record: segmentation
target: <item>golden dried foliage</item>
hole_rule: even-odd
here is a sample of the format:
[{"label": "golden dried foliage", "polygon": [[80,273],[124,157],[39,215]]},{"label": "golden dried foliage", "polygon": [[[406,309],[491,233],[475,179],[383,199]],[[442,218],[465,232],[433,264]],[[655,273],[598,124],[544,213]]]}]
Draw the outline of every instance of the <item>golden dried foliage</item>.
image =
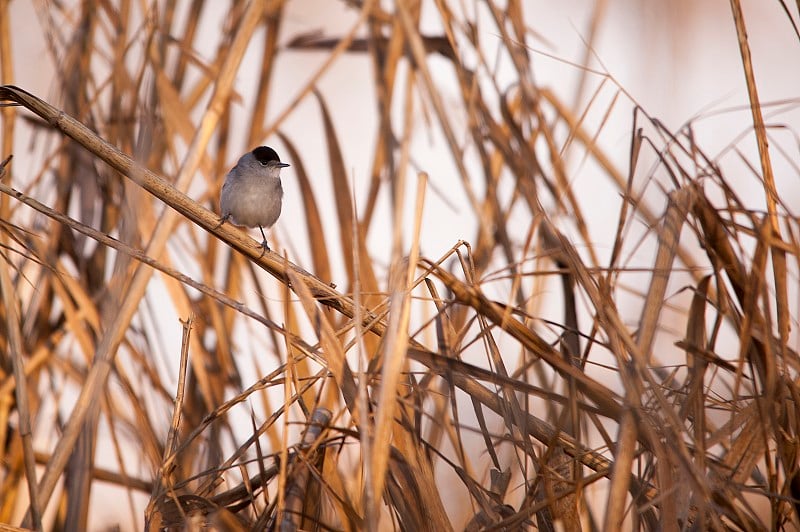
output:
[{"label": "golden dried foliage", "polygon": [[[627,169],[619,169],[598,142],[604,123],[590,131],[586,115],[600,104],[599,91],[615,87],[607,115],[628,96],[608,74],[583,109],[574,109],[555,91],[535,84],[523,1],[486,2],[482,28],[446,1],[430,2],[444,28],[441,36],[422,33],[420,2],[349,2],[356,15],[350,31],[336,39],[304,34],[279,46],[286,2],[231,2],[213,57],[204,60],[194,47],[212,3],[193,0],[182,18],[175,2],[83,2],[69,8],[54,2],[42,16],[58,66],[56,102],[9,84],[1,86],[2,154],[0,257],[0,522],[9,522],[26,505],[25,528],[87,529],[94,487],[116,486],[129,522],[168,528],[319,530],[578,529],[776,529],[798,525],[798,355],[790,342],[797,319],[798,224],[776,184],[741,9],[731,0],[761,159],[751,170],[763,186],[765,205],[755,210],[686,126],[674,132],[636,108]],[[219,222],[216,197],[233,154],[248,149],[230,144],[238,68],[261,31],[255,102],[248,102],[247,146],[280,141],[302,196],[308,265],[262,249],[241,230]],[[348,53],[370,58],[376,120],[370,176],[354,184],[320,78]],[[421,250],[426,196],[461,197],[477,233],[436,258]],[[617,220],[612,250],[597,249],[586,205],[568,160],[579,154],[591,162],[622,201],[606,208]],[[300,139],[282,129],[306,99],[317,102],[333,197],[318,197]],[[284,53],[328,54],[283,109],[271,107],[277,61]],[[441,134],[455,179],[414,171],[413,139],[431,129]],[[512,84],[498,86],[481,40],[490,31],[516,73]],[[4,83],[11,81],[8,19],[9,2],[0,1],[0,62]],[[445,101],[438,84],[444,64],[455,81],[458,101]],[[390,242],[391,257],[376,257],[368,245],[376,236]],[[33,148],[14,142],[17,127],[33,130]],[[165,352],[166,339],[182,330],[181,352]],[[388,198],[390,229],[381,224],[380,197]],[[183,326],[162,321],[167,307],[184,320]],[[414,212],[406,212],[408,190],[415,191]],[[339,241],[325,227],[335,218]],[[100,449],[114,464],[100,465]]]}]

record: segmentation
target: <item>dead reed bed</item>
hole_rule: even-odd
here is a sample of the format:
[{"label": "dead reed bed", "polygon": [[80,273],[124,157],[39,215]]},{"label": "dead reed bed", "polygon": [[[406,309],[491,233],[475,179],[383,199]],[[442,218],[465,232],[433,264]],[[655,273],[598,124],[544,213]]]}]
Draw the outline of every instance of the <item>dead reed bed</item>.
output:
[{"label": "dead reed bed", "polygon": [[[627,168],[618,168],[598,141],[604,128],[587,129],[586,115],[599,107],[599,97],[577,112],[555,91],[535,84],[522,1],[482,3],[481,27],[449,2],[430,3],[445,30],[436,36],[421,32],[419,3],[350,3],[352,30],[336,36],[282,36],[287,2],[231,2],[209,58],[195,49],[213,2],[55,2],[39,9],[49,52],[57,61],[57,90],[48,97],[11,85],[10,35],[21,28],[0,28],[2,140],[0,311],[0,522],[32,529],[86,530],[117,522],[122,529],[321,530],[573,530],[784,529],[799,524],[797,318],[798,220],[776,184],[739,1],[731,1],[760,154],[748,177],[761,185],[758,205],[693,136],[692,124],[672,132],[640,107],[634,113]],[[304,238],[264,253],[245,232],[220,221],[216,204],[222,177],[240,152],[262,143],[280,144],[302,195]],[[318,84],[330,67],[349,55],[370,59],[375,128],[371,172],[356,188],[341,148],[345,139]],[[462,199],[476,232],[432,257],[420,247],[426,201],[433,193]],[[606,209],[616,221],[612,249],[599,249],[569,159],[577,154],[597,167],[620,201]],[[282,127],[309,100],[316,103],[332,195],[320,195],[302,144]],[[286,54],[326,54],[284,107],[272,107],[279,59]],[[456,178],[445,182],[414,164],[413,138],[430,130],[439,135]],[[483,44],[488,31],[513,66],[514,83],[499,86]],[[235,81],[249,46],[256,55],[256,101],[242,103]],[[444,100],[433,64],[451,74],[459,101]],[[606,113],[631,100],[609,75],[603,78],[614,94]],[[235,109],[243,104],[250,118],[240,146],[231,140],[242,130]],[[369,247],[378,234],[389,254],[380,257]],[[112,523],[97,516],[111,504],[118,517]],[[14,140],[23,128],[34,135],[28,145]],[[0,25],[7,24],[9,2],[0,2]],[[339,231],[331,237],[329,214]]]}]

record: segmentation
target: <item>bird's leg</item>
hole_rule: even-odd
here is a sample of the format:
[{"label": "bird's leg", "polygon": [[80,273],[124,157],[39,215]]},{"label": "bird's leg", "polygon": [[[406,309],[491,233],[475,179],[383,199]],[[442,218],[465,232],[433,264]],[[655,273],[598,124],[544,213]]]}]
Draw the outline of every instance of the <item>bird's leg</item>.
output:
[{"label": "bird's leg", "polygon": [[259,228],[261,232],[263,240],[261,246],[264,250],[265,251],[270,251],[265,234],[264,235],[263,227],[259,224]]}]

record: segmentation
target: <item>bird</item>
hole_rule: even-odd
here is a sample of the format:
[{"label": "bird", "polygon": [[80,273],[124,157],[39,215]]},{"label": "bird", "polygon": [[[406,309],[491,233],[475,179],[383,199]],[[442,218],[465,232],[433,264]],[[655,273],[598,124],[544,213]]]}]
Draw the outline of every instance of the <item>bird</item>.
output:
[{"label": "bird", "polygon": [[221,190],[220,199],[221,224],[230,221],[236,225],[260,229],[263,238],[262,247],[267,252],[269,248],[263,227],[269,228],[274,225],[281,213],[283,192],[280,176],[281,169],[291,165],[281,162],[276,150],[267,146],[260,146],[241,156],[237,163],[227,174]]}]

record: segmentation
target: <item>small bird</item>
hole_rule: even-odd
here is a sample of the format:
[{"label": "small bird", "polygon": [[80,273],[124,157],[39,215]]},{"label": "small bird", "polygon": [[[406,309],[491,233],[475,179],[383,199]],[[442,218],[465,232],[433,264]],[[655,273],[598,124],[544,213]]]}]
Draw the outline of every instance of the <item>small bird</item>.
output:
[{"label": "small bird", "polygon": [[270,228],[277,220],[281,212],[283,192],[280,176],[280,170],[291,165],[281,162],[274,149],[266,146],[260,146],[243,155],[226,176],[221,192],[220,200],[221,224],[229,220],[237,225],[260,228],[263,239],[262,246],[265,250],[269,250],[263,227]]}]

